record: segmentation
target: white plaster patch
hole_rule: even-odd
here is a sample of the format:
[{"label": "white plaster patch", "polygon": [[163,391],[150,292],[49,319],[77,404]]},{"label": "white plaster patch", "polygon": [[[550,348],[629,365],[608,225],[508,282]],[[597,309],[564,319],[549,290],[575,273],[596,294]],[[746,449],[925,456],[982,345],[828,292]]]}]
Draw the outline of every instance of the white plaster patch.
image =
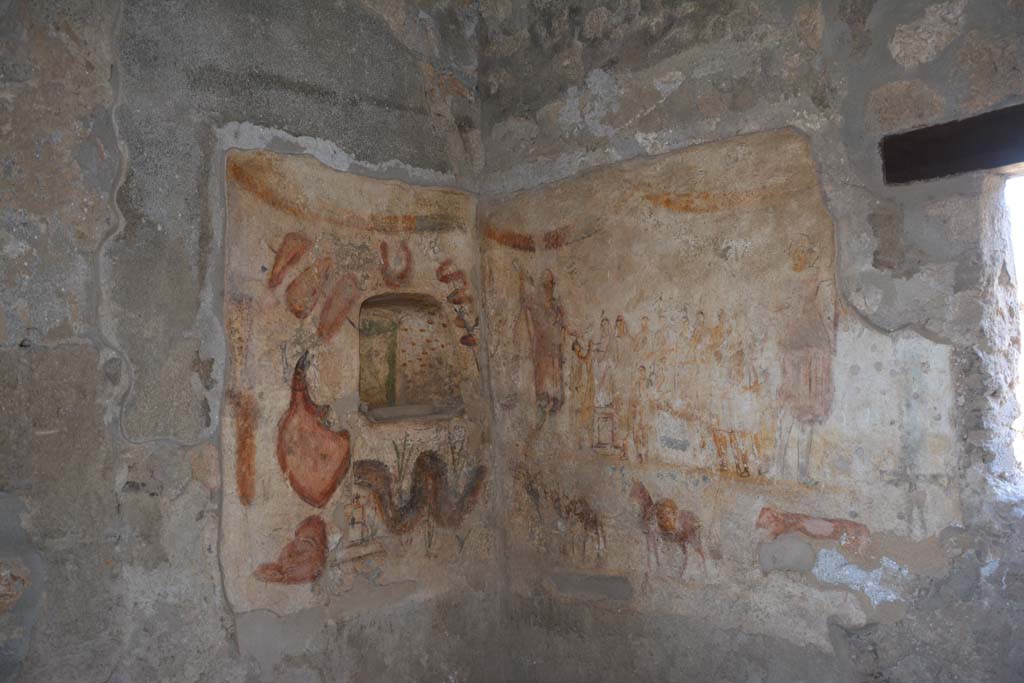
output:
[{"label": "white plaster patch", "polygon": [[590,96],[583,112],[584,120],[589,131],[595,135],[606,137],[611,137],[615,132],[615,128],[603,123],[604,118],[610,113],[616,112],[619,107],[620,90],[614,78],[604,70],[594,69],[587,77],[586,82]]},{"label": "white plaster patch", "polygon": [[1017,478],[1006,480],[999,477],[989,476],[988,481],[997,501],[1005,503],[1024,503],[1024,478]]},{"label": "white plaster patch", "polygon": [[637,132],[634,136],[634,138],[647,154],[655,154],[662,151],[659,142],[661,135],[657,132]]},{"label": "white plaster patch", "polygon": [[246,122],[231,122],[216,130],[219,148],[223,150],[234,149],[254,150],[259,149],[273,149],[280,146],[293,147],[295,152],[312,156],[328,167],[341,171],[349,171],[355,165],[380,174],[397,174],[400,178],[426,184],[455,185],[455,177],[451,174],[415,167],[395,159],[377,163],[371,163],[359,160],[330,141],[308,136],[294,136],[282,131]]},{"label": "white plaster patch", "polygon": [[580,91],[575,85],[567,89],[564,103],[558,111],[557,120],[558,125],[564,129],[568,129],[573,130],[579,127],[581,121],[580,108]]},{"label": "white plaster patch", "polygon": [[823,549],[819,552],[817,561],[812,571],[813,575],[821,582],[842,585],[864,592],[874,608],[884,602],[902,602],[902,597],[892,585],[900,579],[907,576],[908,571],[889,558],[882,557],[881,566],[871,571],[867,571],[847,561],[843,555],[834,549]]},{"label": "white plaster patch", "polygon": [[575,132],[585,127],[588,132],[599,137],[611,137],[615,132],[615,128],[604,123],[605,116],[618,110],[621,91],[613,76],[600,69],[595,69],[587,76],[585,89],[571,87],[566,92],[563,105],[559,111],[557,119],[558,126],[565,132]]},{"label": "white plaster patch", "polygon": [[666,97],[677,90],[683,82],[683,75],[681,71],[673,70],[654,78],[654,86],[663,97]]},{"label": "white plaster patch", "polygon": [[983,578],[988,578],[992,576],[998,568],[999,564],[999,560],[992,560],[981,567],[980,573]]},{"label": "white plaster patch", "polygon": [[898,27],[889,43],[889,50],[895,60],[905,68],[909,68],[932,61],[951,43],[961,30],[966,0],[951,0],[927,8],[923,17],[916,21]]},{"label": "white plaster patch", "polygon": [[851,294],[851,298],[859,309],[869,314],[874,313],[878,309],[882,302],[884,296],[884,292],[876,286],[866,282],[862,282],[858,288]]}]

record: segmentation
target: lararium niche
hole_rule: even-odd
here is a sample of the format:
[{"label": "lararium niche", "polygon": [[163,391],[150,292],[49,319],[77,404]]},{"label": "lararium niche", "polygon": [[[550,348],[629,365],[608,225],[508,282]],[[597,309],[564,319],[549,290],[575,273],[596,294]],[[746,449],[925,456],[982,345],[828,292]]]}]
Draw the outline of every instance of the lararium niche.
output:
[{"label": "lararium niche", "polygon": [[453,372],[451,331],[440,303],[429,295],[410,293],[389,293],[368,298],[361,306],[359,317],[359,383],[360,409],[371,420],[380,421],[414,417],[448,417],[461,411],[462,405]]},{"label": "lararium niche", "polygon": [[[476,293],[473,286],[475,198],[459,190],[367,177],[331,168],[312,156],[234,149],[225,156],[224,315],[228,362],[221,432],[224,492],[219,550],[226,594],[236,611],[269,610],[280,616],[325,609],[329,619],[339,619],[371,601],[424,599],[447,592],[454,583],[479,583],[491,569],[478,558],[494,556],[490,537],[478,522],[487,483],[482,436],[486,418],[478,360]],[[367,415],[403,413],[409,404],[459,412],[445,419],[376,419]]]}]

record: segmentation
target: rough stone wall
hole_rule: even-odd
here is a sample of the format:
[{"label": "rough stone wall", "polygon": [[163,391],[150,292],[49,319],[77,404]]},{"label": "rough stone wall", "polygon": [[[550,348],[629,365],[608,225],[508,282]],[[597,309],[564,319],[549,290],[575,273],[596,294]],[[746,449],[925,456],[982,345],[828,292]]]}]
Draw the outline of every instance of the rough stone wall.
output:
[{"label": "rough stone wall", "polygon": [[342,615],[300,614],[279,618],[267,610],[236,614],[225,594],[221,568],[221,416],[225,409],[225,335],[222,321],[225,152],[230,146],[312,156],[360,175],[472,189],[482,164],[475,87],[475,14],[462,2],[153,2],[4,0],[0,5],[0,298],[0,375],[4,392],[0,436],[0,596],[0,678],[26,680],[265,680],[373,679],[386,667],[399,679],[413,680],[441,670],[459,680],[494,662],[478,656],[494,629],[493,585],[458,595],[426,593],[395,603],[395,595],[353,602]]},{"label": "rough stone wall", "polygon": [[[1015,373],[1017,324],[999,177],[978,174],[904,187],[884,186],[876,147],[881,135],[1022,101],[1024,62],[1018,39],[1024,24],[1020,3],[993,0],[883,3],[866,0],[771,2],[737,0],[716,3],[494,2],[482,5],[480,75],[486,164],[482,189],[500,205],[510,191],[557,208],[539,230],[556,230],[576,218],[595,224],[584,197],[576,204],[543,199],[566,190],[531,190],[597,166],[790,125],[807,135],[835,232],[835,281],[841,310],[833,408],[843,414],[843,387],[857,385],[848,363],[863,352],[876,361],[858,365],[869,372],[885,362],[871,337],[918,349],[902,358],[917,377],[924,366],[947,376],[940,384],[950,410],[950,441],[932,452],[948,462],[942,475],[919,464],[936,462],[917,428],[897,438],[886,476],[897,500],[921,502],[930,486],[957,491],[958,511],[926,533],[934,568],[907,572],[901,580],[902,617],[868,618],[861,627],[833,616],[831,627],[817,629],[824,668],[797,673],[789,668],[786,641],[804,622],[778,614],[765,630],[757,604],[795,599],[792,590],[823,591],[814,556],[803,549],[808,527],[770,542],[749,523],[750,562],[767,573],[741,601],[750,607],[749,622],[729,632],[728,607],[708,611],[701,627],[727,629],[697,649],[721,654],[707,659],[642,629],[634,639],[616,638],[604,626],[644,601],[635,562],[622,573],[553,558],[551,571],[516,586],[509,604],[512,642],[530,649],[543,640],[547,657],[534,657],[531,674],[556,679],[567,674],[560,656],[592,639],[596,664],[587,674],[611,680],[633,670],[658,678],[681,669],[698,678],[950,680],[1012,680],[1020,669],[1021,650],[1014,637],[1021,607],[1013,586],[1020,571],[1016,539],[1020,533],[1008,425],[1016,409],[1009,388]],[[545,488],[593,488],[589,504],[599,514],[614,515],[623,504],[582,475],[566,450],[547,448],[541,427],[530,467],[548,470],[539,485],[527,479],[510,499],[528,512]],[[591,298],[615,301],[644,290],[648,299],[673,290],[672,278],[608,284],[597,274],[591,285],[606,295],[581,294],[570,285],[559,301],[568,319]],[[546,255],[518,254],[523,270],[576,279],[572,257]],[[912,389],[904,401],[873,396],[874,424],[900,423],[922,396]],[[576,532],[551,514],[525,525],[532,546]],[[827,451],[830,460],[852,447],[850,466],[881,454],[877,448],[856,449],[874,428],[866,423],[859,436]],[[664,482],[655,497],[692,502],[697,481]],[[913,554],[909,513],[870,532],[889,532]],[[676,599],[698,598],[718,578],[713,571],[675,589]],[[599,260],[610,274],[632,257],[633,237]],[[839,572],[866,591],[871,572],[885,573],[877,562]],[[672,622],[671,600],[661,599],[635,619]],[[518,305],[510,282],[494,303],[507,314]],[[625,462],[596,479],[636,476],[637,464]],[[513,385],[501,381],[499,355],[494,356],[496,402]],[[643,312],[625,313],[628,328],[635,335]],[[844,324],[862,338],[843,349]],[[744,177],[717,188],[725,193],[744,186]],[[890,390],[914,382],[889,374]],[[527,374],[530,367],[529,347],[519,346]],[[608,579],[607,573],[634,578],[628,585]],[[642,212],[623,233],[649,221]],[[574,359],[566,340],[566,379]],[[502,461],[522,456],[514,445]],[[817,501],[836,495],[820,488]]]},{"label": "rough stone wall", "polygon": [[[1024,663],[1019,634],[1024,598],[1024,546],[1007,424],[1016,410],[1008,389],[1015,375],[1016,313],[999,179],[984,173],[901,188],[882,185],[876,147],[880,135],[1021,101],[1024,96],[1024,7],[1019,0],[621,2],[409,0],[152,2],[141,0],[0,0],[0,423],[0,676],[29,680],[549,680],[701,677],[734,680],[1015,680]],[[816,578],[819,559],[844,557],[843,541],[860,528],[803,482],[801,518],[767,518],[761,528],[746,514],[735,538],[750,550],[746,589],[705,554],[730,610],[706,606],[699,619],[676,608],[704,589],[693,566],[652,592],[643,582],[646,542],[629,482],[638,471],[653,500],[700,501],[698,488],[624,463],[615,467],[626,488],[612,492],[560,462],[561,434],[545,434],[528,340],[515,340],[516,361],[490,369],[489,353],[514,343],[497,337],[500,316],[520,314],[535,329],[557,313],[544,296],[546,256],[508,247],[538,298],[523,307],[518,274],[491,291],[472,282],[492,313],[480,326],[480,446],[494,442],[489,421],[509,439],[481,457],[494,466],[488,496],[470,526],[493,535],[493,547],[474,551],[476,581],[432,575],[431,590],[409,596],[389,589],[347,602],[340,615],[318,603],[288,614],[233,609],[222,572],[226,484],[222,438],[230,413],[228,342],[223,312],[228,150],[307,156],[355,176],[467,191],[496,207],[590,168],[788,127],[806,139],[834,234],[835,305],[851,330],[897,352],[911,376],[922,359],[941,359],[941,432],[957,442],[938,449],[943,478],[912,465],[925,461],[920,431],[900,429],[885,484],[896,493],[869,530],[913,559],[889,571],[879,557],[829,564],[841,588]],[[539,443],[547,490],[568,495],[540,526],[531,526],[529,482],[516,475],[523,436]],[[617,567],[594,567],[563,555],[562,541],[595,532],[579,496],[590,485],[592,512],[623,512],[601,532]],[[958,504],[943,528],[916,528],[895,509],[943,487]],[[871,611],[869,594],[880,586],[899,595],[896,610]],[[574,394],[552,392],[550,356],[540,394],[544,411]],[[510,256],[485,243],[482,260],[509,277]],[[754,476],[727,484],[755,511]],[[798,612],[821,597],[844,603],[809,620]],[[654,507],[654,535],[687,519]],[[756,625],[739,619],[753,591],[764,606]],[[559,242],[561,223],[517,232]],[[849,371],[859,353],[839,345],[832,363]],[[586,308],[579,292],[559,301],[566,312]],[[900,377],[881,376],[880,387],[902,387]],[[521,392],[525,405],[501,404]],[[407,579],[422,562],[402,566]]]}]

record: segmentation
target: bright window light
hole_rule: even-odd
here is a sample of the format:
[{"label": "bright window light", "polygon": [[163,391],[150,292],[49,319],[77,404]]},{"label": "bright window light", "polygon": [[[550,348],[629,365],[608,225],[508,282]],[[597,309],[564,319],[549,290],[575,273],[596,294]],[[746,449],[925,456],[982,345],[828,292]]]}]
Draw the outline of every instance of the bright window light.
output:
[{"label": "bright window light", "polygon": [[[1016,177],[1007,181],[1005,187],[1005,197],[1010,219],[1013,256],[1018,281],[1017,285],[1018,311],[1024,314],[1024,263],[1024,177]],[[1014,451],[1017,462],[1024,467],[1024,414],[1014,422]],[[1018,364],[1018,378],[1015,391],[1018,404],[1024,408],[1024,353]],[[1022,328],[1021,334],[1024,339],[1024,315],[1018,316]]]}]

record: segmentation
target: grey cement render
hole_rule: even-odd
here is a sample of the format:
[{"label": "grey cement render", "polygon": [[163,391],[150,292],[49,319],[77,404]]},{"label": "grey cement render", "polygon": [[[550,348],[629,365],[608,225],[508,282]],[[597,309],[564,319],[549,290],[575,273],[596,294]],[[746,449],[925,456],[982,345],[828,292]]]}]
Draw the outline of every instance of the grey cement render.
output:
[{"label": "grey cement render", "polygon": [[[12,0],[0,3],[0,384],[0,560],[17,554],[32,572],[32,585],[0,623],[0,676],[27,681],[472,680],[1015,681],[1024,677],[1024,513],[1009,446],[1017,349],[1014,271],[998,176],[978,174],[901,187],[883,186],[876,146],[881,135],[1024,101],[1024,4],[1020,0],[878,1],[873,0],[668,2],[391,0],[287,3],[271,1]],[[550,182],[593,166],[781,126],[796,126],[810,138],[836,228],[843,303],[880,331],[918,335],[955,349],[964,526],[942,533],[947,573],[907,578],[905,616],[851,631],[836,623],[829,633],[834,653],[628,608],[633,586],[581,575],[558,577],[555,598],[544,592],[451,595],[439,600],[363,605],[342,621],[234,613],[220,586],[217,426],[225,355],[220,311],[223,152],[233,146],[312,154],[335,168],[498,195]],[[447,110],[426,96],[424,64],[457,77],[476,98]],[[807,554],[794,545],[760,558],[764,572],[805,569]],[[913,444],[906,444],[905,487],[914,491]]]}]

